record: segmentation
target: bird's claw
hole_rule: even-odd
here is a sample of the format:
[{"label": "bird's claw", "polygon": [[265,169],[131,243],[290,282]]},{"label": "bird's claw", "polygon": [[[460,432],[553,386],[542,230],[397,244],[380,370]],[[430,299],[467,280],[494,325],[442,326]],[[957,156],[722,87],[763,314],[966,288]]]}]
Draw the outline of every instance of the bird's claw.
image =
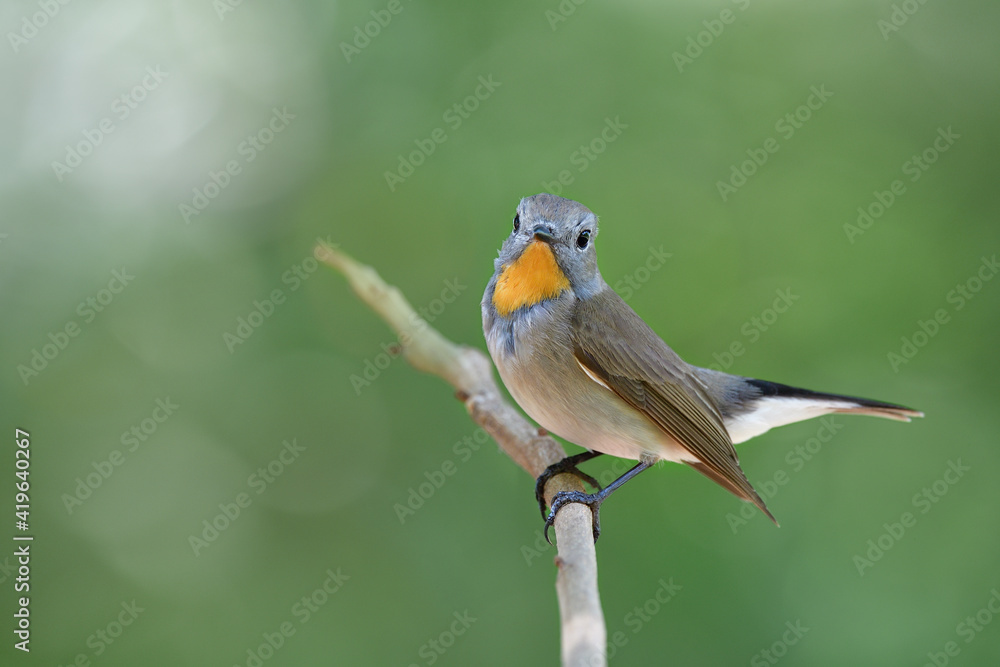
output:
[{"label": "bird's claw", "polygon": [[600,518],[599,514],[600,506],[605,497],[601,493],[589,494],[577,491],[565,491],[557,493],[553,499],[550,512],[545,520],[544,535],[547,542],[552,545],[548,535],[549,528],[554,525],[555,519],[558,511],[564,504],[575,503],[584,504],[590,508],[593,516],[593,533],[595,544],[600,535]]},{"label": "bird's claw", "polygon": [[567,473],[573,475],[599,492],[603,489],[599,482],[593,477],[577,469],[578,464],[600,455],[596,452],[583,452],[583,453],[568,457],[546,468],[536,481],[535,494],[543,519],[546,518],[546,503],[544,497],[545,486],[550,479],[558,474]]}]

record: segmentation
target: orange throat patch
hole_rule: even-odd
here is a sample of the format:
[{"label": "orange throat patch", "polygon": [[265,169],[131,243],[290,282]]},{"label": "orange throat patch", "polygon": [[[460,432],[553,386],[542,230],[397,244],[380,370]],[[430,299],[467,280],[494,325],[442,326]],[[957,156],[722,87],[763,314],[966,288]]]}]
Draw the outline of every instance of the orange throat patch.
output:
[{"label": "orange throat patch", "polygon": [[521,307],[534,305],[544,300],[557,297],[570,286],[569,281],[558,266],[552,251],[547,243],[535,240],[531,243],[514,263],[504,266],[497,280],[492,301],[494,306],[500,315],[506,317]]}]

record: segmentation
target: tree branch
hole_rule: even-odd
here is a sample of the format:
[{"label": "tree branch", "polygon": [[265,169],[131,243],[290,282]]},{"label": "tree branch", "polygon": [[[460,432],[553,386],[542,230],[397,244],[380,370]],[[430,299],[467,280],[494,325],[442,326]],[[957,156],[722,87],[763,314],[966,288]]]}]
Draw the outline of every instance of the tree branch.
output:
[{"label": "tree branch", "polygon": [[[564,449],[543,431],[534,427],[503,398],[494,379],[492,363],[480,350],[449,341],[419,316],[398,289],[385,283],[373,268],[359,263],[335,247],[320,243],[314,250],[316,258],[345,275],[356,294],[397,333],[404,358],[417,369],[441,377],[453,386],[475,422],[484,428],[507,454],[534,479],[548,467],[566,456]],[[606,663],[606,628],[597,585],[597,562],[592,530],[592,513],[588,507],[574,502],[559,511],[555,523],[558,551],[555,562],[558,569],[556,586],[560,609],[562,640],[562,665],[569,667],[603,667]],[[560,491],[583,490],[581,483],[573,475],[561,474],[552,478],[546,486],[545,497],[548,502]]]}]

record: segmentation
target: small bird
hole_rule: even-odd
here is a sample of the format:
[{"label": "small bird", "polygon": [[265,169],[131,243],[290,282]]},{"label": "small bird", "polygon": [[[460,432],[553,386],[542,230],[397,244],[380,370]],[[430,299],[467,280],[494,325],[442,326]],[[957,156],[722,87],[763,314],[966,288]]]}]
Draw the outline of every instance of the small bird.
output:
[{"label": "small bird", "polygon": [[[604,280],[598,268],[595,246],[598,218],[586,207],[574,201],[544,193],[522,199],[513,218],[513,231],[503,244],[482,301],[483,328],[489,351],[507,390],[526,413],[545,429],[588,450],[549,467],[538,479],[535,491],[545,518],[544,484],[555,474],[571,471],[595,487],[597,493],[561,492],[554,497],[545,524],[546,537],[560,507],[571,502],[587,504],[594,513],[594,540],[600,535],[599,509],[602,502],[625,482],[662,459],[687,464],[745,501],[751,502],[778,524],[740,467],[734,446],[775,427],[832,413],[863,414],[905,421],[924,414],[897,404],[813,391],[693,366],[682,360]],[[604,490],[575,466],[602,453],[639,462]]]}]

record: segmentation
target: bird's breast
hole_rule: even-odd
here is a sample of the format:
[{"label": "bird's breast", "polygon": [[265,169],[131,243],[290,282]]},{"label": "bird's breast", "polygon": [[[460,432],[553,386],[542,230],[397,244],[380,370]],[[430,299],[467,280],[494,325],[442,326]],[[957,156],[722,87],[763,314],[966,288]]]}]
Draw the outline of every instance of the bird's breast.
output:
[{"label": "bird's breast", "polygon": [[[503,382],[514,399],[529,416],[549,431],[577,445],[615,456],[636,460],[665,458],[677,461],[685,453],[646,417],[626,403],[605,385],[587,374],[575,359],[568,328],[564,328],[537,317],[519,317],[498,336],[487,335],[488,345]],[[509,351],[503,340],[511,341],[513,352]]]}]

